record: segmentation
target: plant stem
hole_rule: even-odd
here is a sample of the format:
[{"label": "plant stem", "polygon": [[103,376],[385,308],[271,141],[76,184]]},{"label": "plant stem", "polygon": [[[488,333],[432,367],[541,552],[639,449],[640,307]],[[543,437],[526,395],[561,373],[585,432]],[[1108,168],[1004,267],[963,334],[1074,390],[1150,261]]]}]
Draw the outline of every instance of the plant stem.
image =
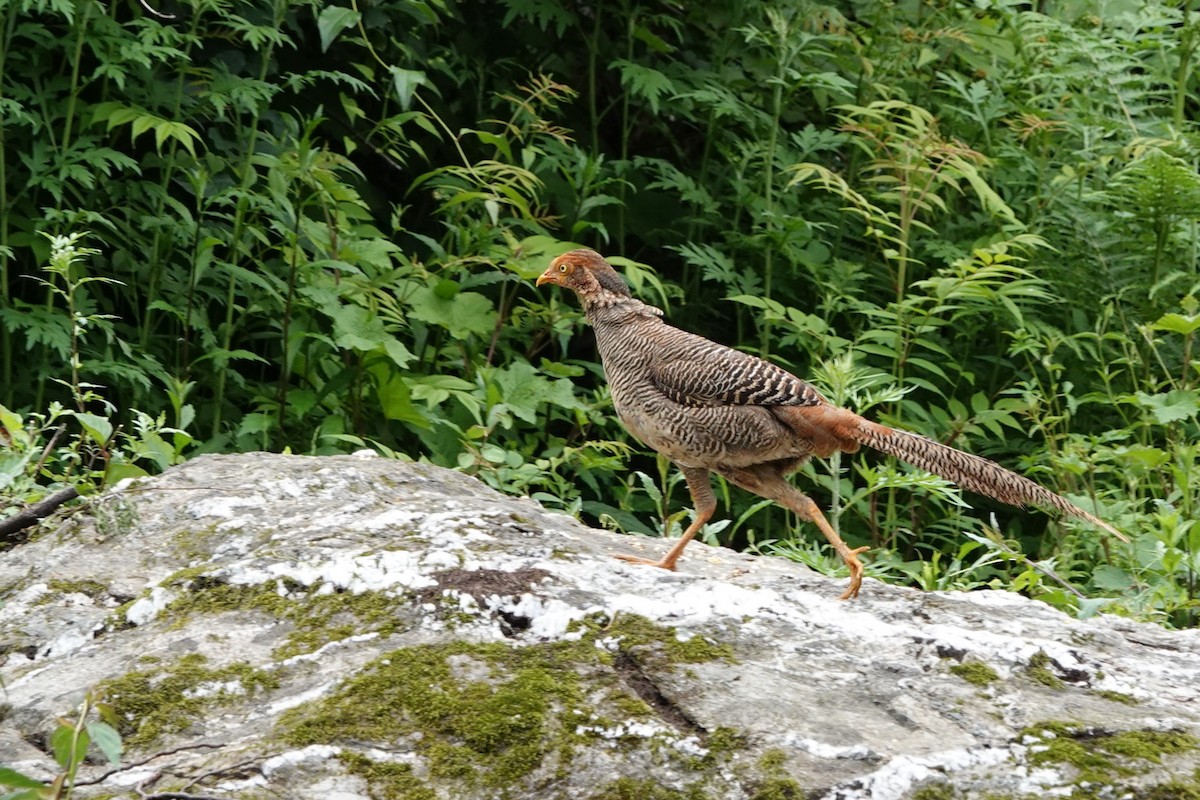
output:
[{"label": "plant stem", "polygon": [[[237,266],[251,195],[249,190],[257,175],[253,160],[260,135],[259,124],[261,109],[256,107],[250,118],[250,130],[247,138],[242,165],[241,185],[229,240],[229,254],[231,266]],[[230,269],[227,284],[224,304],[225,315],[221,332],[221,346],[227,357],[232,345],[237,292],[239,283],[236,269]],[[214,392],[211,437],[216,440],[221,432],[224,398],[228,369],[227,361],[225,367],[217,370],[216,385]],[[274,51],[274,44],[269,42],[262,53],[258,81],[264,82],[269,71]],[[288,7],[287,0],[276,0],[274,8],[274,21],[277,28],[281,26]]]},{"label": "plant stem", "polygon": [[70,148],[75,111],[78,98],[80,67],[87,24],[93,5],[87,0],[80,0],[76,9],[76,38],[71,68],[70,90],[68,95],[64,129],[60,146],[60,150],[64,155]]},{"label": "plant stem", "polygon": [[[11,308],[11,297],[9,283],[9,215],[12,208],[8,194],[7,155],[5,146],[6,134],[4,123],[5,117],[0,113],[0,307]],[[4,386],[2,402],[5,406],[14,406],[15,390],[13,378],[13,342],[9,327],[0,325],[0,386]],[[6,55],[10,50],[17,14],[14,9],[5,16],[5,27],[3,40],[0,44],[0,77],[5,74]],[[0,101],[4,100],[4,83],[0,79]]]},{"label": "plant stem", "polygon": [[[622,95],[620,162],[627,169],[629,153],[629,142],[633,126],[630,117],[630,104],[631,92],[625,91]],[[618,252],[625,252],[625,234],[627,181],[623,180],[618,183],[618,191],[616,243]],[[634,56],[634,37],[637,21],[637,9],[635,8],[630,14],[626,32],[626,59],[632,63]]]}]

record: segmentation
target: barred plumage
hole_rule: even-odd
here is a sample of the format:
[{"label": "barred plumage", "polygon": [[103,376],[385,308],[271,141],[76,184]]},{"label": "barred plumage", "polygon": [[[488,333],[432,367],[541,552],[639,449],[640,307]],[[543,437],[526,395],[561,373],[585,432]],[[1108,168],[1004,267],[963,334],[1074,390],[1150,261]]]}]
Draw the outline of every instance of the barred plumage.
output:
[{"label": "barred plumage", "polygon": [[683,471],[696,508],[696,518],[670,552],[658,562],[631,556],[618,558],[673,569],[686,544],[712,515],[716,505],[708,474],[715,471],[733,483],[779,503],[816,524],[851,570],[851,582],[842,599],[858,595],[863,568],[856,554],[868,548],[848,549],[811,500],[790,485],[785,477],[812,456],[827,457],[836,452],[855,452],[861,443],[936,474],[965,488],[1015,506],[1044,505],[1092,523],[1125,540],[1115,529],[1051,491],[990,461],[908,432],[888,428],[828,403],[811,385],[774,364],[664,324],[661,311],[634,298],[617,272],[597,252],[577,249],[556,258],[537,283],[553,283],[575,290],[592,325],[618,416],[635,437],[672,459]]}]

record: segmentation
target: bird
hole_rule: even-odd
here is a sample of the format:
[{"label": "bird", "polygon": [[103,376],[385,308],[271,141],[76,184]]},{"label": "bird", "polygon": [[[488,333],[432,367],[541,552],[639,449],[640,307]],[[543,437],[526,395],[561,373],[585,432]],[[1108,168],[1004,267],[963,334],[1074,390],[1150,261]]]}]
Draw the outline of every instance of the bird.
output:
[{"label": "bird", "polygon": [[592,249],[575,249],[555,257],[536,281],[536,286],[556,285],[574,292],[593,331],[616,414],[632,436],[667,457],[682,471],[696,514],[680,538],[660,560],[617,554],[622,561],[673,570],[688,543],[716,512],[710,474],[715,472],[733,484],[776,503],[815,524],[850,571],[849,583],[839,600],[858,597],[865,569],[858,556],[870,547],[849,548],[814,501],[787,479],[810,458],[857,452],[864,445],[947,479],[960,487],[1018,507],[1041,505],[1086,521],[1128,542],[1127,538],[1109,524],[1035,482],[988,460],[914,433],[879,424],[827,401],[813,386],[776,364],[667,324],[660,309],[636,299],[622,277],[604,257]]}]

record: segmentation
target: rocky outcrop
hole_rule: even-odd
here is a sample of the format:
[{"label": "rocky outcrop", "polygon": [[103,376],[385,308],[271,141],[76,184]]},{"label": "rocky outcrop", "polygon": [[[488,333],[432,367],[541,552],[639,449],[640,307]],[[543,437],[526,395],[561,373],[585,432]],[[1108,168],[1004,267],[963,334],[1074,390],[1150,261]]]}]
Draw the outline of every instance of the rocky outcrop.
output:
[{"label": "rocky outcrop", "polygon": [[663,545],[590,529],[528,501],[501,496],[468,477],[441,468],[374,458],[252,455],[202,457],[157,477],[117,487],[0,559],[1,764],[49,778],[55,771],[46,740],[56,717],[73,712],[88,689],[100,690],[117,711],[126,751],[117,769],[99,761],[81,769],[78,796],[256,798],[569,798],[581,800],[743,800],[1064,796],[1168,798],[1200,796],[1200,636],[1107,616],[1077,621],[1042,604],[1003,592],[924,593],[868,581],[858,601],[837,602],[842,583],[791,563],[692,544],[677,574],[612,560],[611,553]]}]

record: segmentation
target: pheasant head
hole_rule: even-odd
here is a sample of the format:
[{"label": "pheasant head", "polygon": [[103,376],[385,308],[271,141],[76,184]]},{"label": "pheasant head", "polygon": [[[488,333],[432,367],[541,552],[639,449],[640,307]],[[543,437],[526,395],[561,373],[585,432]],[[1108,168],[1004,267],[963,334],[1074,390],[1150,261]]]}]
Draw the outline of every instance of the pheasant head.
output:
[{"label": "pheasant head", "polygon": [[632,297],[630,290],[616,270],[598,253],[589,249],[577,249],[559,256],[553,260],[547,269],[535,282],[539,286],[548,283],[555,284],[572,290],[585,302],[596,299],[605,292],[627,298]]}]

